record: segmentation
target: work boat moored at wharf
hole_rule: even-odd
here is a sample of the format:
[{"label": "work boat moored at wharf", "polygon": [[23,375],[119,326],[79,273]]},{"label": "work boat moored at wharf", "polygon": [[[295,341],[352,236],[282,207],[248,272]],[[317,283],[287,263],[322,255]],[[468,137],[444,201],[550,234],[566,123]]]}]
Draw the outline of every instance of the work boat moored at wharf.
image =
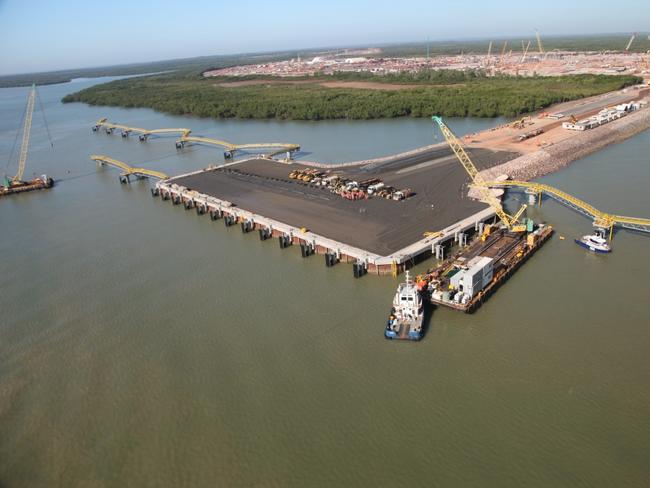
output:
[{"label": "work boat moored at wharf", "polygon": [[393,300],[393,305],[385,331],[385,337],[388,339],[394,339],[418,341],[422,338],[423,332],[423,303],[421,295],[415,283],[411,280],[409,271],[406,271],[406,281],[398,286],[395,296]]},{"label": "work boat moored at wharf", "polygon": [[597,229],[594,234],[582,236],[580,239],[575,239],[575,242],[579,245],[593,252],[600,253],[608,253],[612,251],[605,237],[605,231],[601,229]]}]

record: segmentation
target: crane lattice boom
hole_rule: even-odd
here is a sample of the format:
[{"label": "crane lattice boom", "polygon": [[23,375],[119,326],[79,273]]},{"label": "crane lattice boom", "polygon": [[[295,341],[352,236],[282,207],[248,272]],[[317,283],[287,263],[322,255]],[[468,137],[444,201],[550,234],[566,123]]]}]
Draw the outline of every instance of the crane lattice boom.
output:
[{"label": "crane lattice boom", "polygon": [[538,30],[536,32],[536,36],[538,47],[539,55],[544,54],[544,50],[540,34]]},{"label": "crane lattice boom", "polygon": [[439,116],[433,116],[432,120],[437,123],[445,139],[466,171],[469,175],[476,188],[480,191],[482,200],[489,204],[495,211],[500,220],[505,224],[508,229],[512,229],[517,222],[517,218],[521,215],[522,211],[518,212],[516,218],[511,217],[504,211],[500,201],[494,196],[484,180],[462,146],[460,141],[446,125]]},{"label": "crane lattice boom", "polygon": [[32,122],[32,119],[36,96],[36,89],[34,84],[28,97],[27,107],[24,121],[22,142],[19,161],[18,172],[12,179],[13,182],[17,182],[22,181],[27,158],[29,141]]}]

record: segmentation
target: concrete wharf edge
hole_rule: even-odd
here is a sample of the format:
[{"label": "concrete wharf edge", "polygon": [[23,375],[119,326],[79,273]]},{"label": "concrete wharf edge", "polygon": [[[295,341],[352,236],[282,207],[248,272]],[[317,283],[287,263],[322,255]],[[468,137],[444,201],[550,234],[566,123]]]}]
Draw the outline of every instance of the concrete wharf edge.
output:
[{"label": "concrete wharf edge", "polygon": [[274,219],[260,215],[234,205],[230,202],[192,190],[173,182],[177,179],[209,171],[209,168],[179,175],[156,183],[155,187],[157,191],[172,198],[177,197],[184,204],[189,202],[193,207],[201,206],[207,212],[213,211],[236,218],[238,222],[248,222],[252,224],[252,230],[261,229],[270,229],[273,237],[289,236],[292,244],[312,245],[315,253],[319,254],[332,253],[342,262],[353,263],[363,263],[370,274],[389,275],[395,271],[402,272],[415,262],[416,258],[426,253],[433,253],[434,246],[445,243],[451,240],[458,241],[459,234],[471,229],[478,230],[479,224],[495,218],[495,211],[489,207],[446,227],[438,237],[425,237],[387,256],[382,256],[326,237]]}]

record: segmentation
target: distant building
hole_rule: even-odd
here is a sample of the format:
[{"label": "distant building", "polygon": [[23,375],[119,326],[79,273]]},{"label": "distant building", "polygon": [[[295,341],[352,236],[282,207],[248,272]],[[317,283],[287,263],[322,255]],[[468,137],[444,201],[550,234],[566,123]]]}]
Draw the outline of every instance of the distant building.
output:
[{"label": "distant building", "polygon": [[347,64],[349,64],[362,63],[367,61],[367,58],[363,57],[354,57],[352,58],[347,58],[343,61]]}]

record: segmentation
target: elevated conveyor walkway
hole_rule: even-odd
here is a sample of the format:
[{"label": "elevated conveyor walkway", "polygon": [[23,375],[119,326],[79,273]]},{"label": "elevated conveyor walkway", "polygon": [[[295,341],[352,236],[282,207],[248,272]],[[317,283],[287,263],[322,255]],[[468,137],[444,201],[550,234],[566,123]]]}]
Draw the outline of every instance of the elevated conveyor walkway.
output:
[{"label": "elevated conveyor walkway", "polygon": [[223,154],[228,158],[232,157],[235,152],[239,150],[243,150],[270,149],[270,152],[263,154],[264,157],[270,158],[279,154],[286,153],[289,160],[292,153],[296,151],[300,150],[300,145],[291,143],[258,143],[236,144],[221,140],[206,137],[198,136],[182,135],[177,142],[177,147],[182,147],[187,143],[191,142],[212,145],[224,148],[227,151]]},{"label": "elevated conveyor walkway", "polygon": [[225,149],[224,156],[230,159],[236,151],[241,151],[263,149],[271,150],[269,152],[262,154],[263,157],[270,158],[283,153],[287,153],[287,159],[291,159],[293,153],[300,150],[300,145],[291,143],[257,143],[237,144],[222,140],[207,137],[190,135],[192,129],[184,128],[175,128],[147,129],[108,122],[107,118],[102,118],[95,123],[92,127],[93,131],[97,132],[102,128],[110,135],[115,129],[121,132],[122,137],[127,137],[132,133],[139,134],[140,141],[146,141],[150,135],[165,134],[179,134],[180,138],[176,142],[176,148],[182,148],[187,143],[193,143],[206,144],[220,147]]},{"label": "elevated conveyor walkway", "polygon": [[133,175],[139,177],[153,178],[160,180],[166,180],[170,177],[166,174],[158,171],[135,167],[133,167],[125,163],[103,155],[91,155],[91,159],[101,164],[105,164],[116,168],[122,170],[121,176],[126,177]]},{"label": "elevated conveyor walkway", "polygon": [[131,132],[139,134],[142,141],[146,140],[150,135],[163,134],[171,134],[178,133],[182,136],[187,136],[191,133],[191,129],[185,128],[173,128],[151,129],[147,129],[127,126],[125,125],[112,123],[108,122],[106,118],[101,118],[93,127],[93,131],[98,131],[100,128],[104,128],[108,133],[112,133],[113,130],[120,130],[123,137],[127,137]]},{"label": "elevated conveyor walkway", "polygon": [[513,187],[526,189],[531,193],[535,193],[540,197],[544,194],[577,211],[585,215],[593,220],[595,226],[611,230],[615,226],[631,230],[650,233],[650,219],[630,217],[606,213],[597,209],[588,203],[552,186],[534,182],[515,181],[511,180],[499,181],[486,182],[485,185],[494,188],[504,188]]}]

